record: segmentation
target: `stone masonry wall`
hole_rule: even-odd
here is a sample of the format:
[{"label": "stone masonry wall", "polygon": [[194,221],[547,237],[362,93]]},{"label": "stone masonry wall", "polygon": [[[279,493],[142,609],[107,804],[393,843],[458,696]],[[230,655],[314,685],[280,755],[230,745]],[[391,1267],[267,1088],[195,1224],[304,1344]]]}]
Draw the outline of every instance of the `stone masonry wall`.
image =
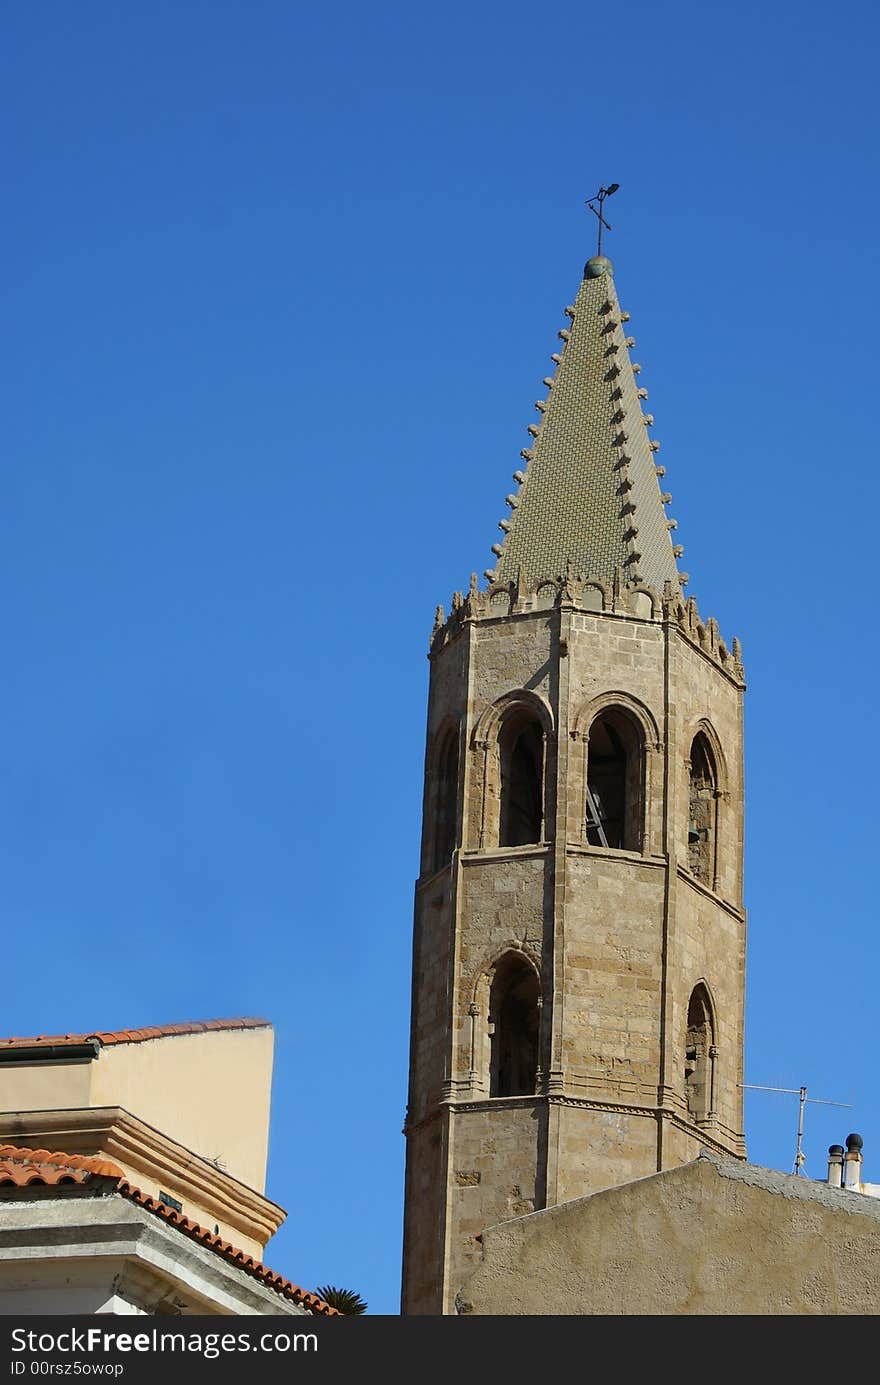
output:
[{"label": "stone masonry wall", "polygon": [[481,1109],[453,1113],[450,1137],[450,1169],[449,1174],[450,1224],[444,1312],[453,1312],[455,1291],[466,1275],[481,1259],[480,1233],[488,1223],[526,1214],[543,1205],[543,1191],[538,1172],[545,1162],[546,1124],[546,1102],[524,1098],[500,1098]]},{"label": "stone masonry wall", "polygon": [[[477,1237],[484,1226],[689,1161],[703,1145],[743,1157],[741,1094],[745,937],[742,909],[742,690],[737,659],[717,654],[717,626],[705,638],[693,605],[675,619],[661,619],[660,604],[645,597],[638,620],[617,597],[614,612],[557,607],[464,619],[434,644],[427,753],[451,724],[460,727],[458,846],[451,865],[419,880],[416,904],[404,1311],[453,1312],[456,1289],[479,1251]],[[489,1098],[489,989],[493,966],[509,950],[527,960],[540,976],[541,1014],[537,1090],[535,1098]],[[627,851],[591,845],[586,838],[586,791],[590,723],[610,706],[629,716],[644,749],[636,787],[642,827]],[[499,847],[500,739],[508,715],[532,718],[542,727],[545,772],[542,840],[530,846]],[[689,871],[690,750],[696,732],[703,732],[717,764],[712,878],[698,881]],[[685,1068],[689,1000],[699,982],[711,998],[715,1103],[698,1121],[688,1109]],[[434,805],[426,792],[426,842]]]}]

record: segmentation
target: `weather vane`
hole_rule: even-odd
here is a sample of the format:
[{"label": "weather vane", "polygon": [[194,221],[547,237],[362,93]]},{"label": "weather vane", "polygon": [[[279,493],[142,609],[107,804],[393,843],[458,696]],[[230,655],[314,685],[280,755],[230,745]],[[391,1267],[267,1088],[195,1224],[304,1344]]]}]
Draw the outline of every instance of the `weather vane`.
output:
[{"label": "weather vane", "polygon": [[607,187],[600,186],[598,193],[585,203],[598,218],[598,233],[597,256],[601,256],[602,234],[603,228],[611,231],[612,227],[605,219],[603,213],[603,205],[606,198],[616,192],[620,185],[614,182]]}]

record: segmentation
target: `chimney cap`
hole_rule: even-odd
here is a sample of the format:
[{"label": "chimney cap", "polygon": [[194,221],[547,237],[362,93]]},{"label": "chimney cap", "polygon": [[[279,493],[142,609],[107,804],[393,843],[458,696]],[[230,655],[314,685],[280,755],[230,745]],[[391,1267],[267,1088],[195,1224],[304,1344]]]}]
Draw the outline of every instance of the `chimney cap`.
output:
[{"label": "chimney cap", "polygon": [[852,1153],[861,1151],[863,1147],[863,1138],[857,1133],[850,1133],[846,1139],[846,1147],[848,1152]]},{"label": "chimney cap", "polygon": [[844,1147],[838,1144],[834,1144],[829,1146],[828,1152],[829,1156],[843,1156],[844,1152]]}]

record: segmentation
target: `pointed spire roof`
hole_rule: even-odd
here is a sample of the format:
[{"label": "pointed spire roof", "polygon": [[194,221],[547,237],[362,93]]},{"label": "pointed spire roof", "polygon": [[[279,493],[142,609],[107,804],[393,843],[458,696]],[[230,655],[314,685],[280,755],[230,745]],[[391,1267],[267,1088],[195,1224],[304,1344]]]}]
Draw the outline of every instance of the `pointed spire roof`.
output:
[{"label": "pointed spire roof", "polygon": [[506,531],[503,542],[492,550],[499,555],[493,578],[498,582],[525,581],[530,585],[564,575],[570,562],[582,575],[599,575],[611,585],[616,570],[622,567],[627,583],[645,582],[660,592],[668,580],[678,589],[679,578],[655,461],[657,443],[651,441],[641,403],[647,392],[639,390],[629,352],[633,339],[627,336],[608,258],[589,259],[574,305],[565,310],[572,323],[559,334],[564,344],[553,357],[558,366],[554,378],[545,380],[549,394],[536,405],[542,421],[529,427],[535,442],[521,453],[527,465],[514,476],[520,483],[518,494],[507,496],[512,515],[499,526]]}]

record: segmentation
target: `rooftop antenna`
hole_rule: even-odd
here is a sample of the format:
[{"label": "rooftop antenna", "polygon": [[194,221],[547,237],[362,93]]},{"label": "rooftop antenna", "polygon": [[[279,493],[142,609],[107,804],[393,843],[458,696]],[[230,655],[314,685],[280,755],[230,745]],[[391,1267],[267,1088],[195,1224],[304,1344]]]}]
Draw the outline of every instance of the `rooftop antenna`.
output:
[{"label": "rooftop antenna", "polygon": [[610,230],[614,228],[605,219],[603,213],[604,200],[615,193],[619,188],[619,183],[613,183],[606,187],[600,186],[598,193],[585,203],[598,218],[598,233],[597,256],[601,256],[602,236],[603,228]]},{"label": "rooftop antenna", "polygon": [[802,1146],[803,1138],[805,1106],[807,1103],[828,1105],[848,1109],[854,1109],[852,1104],[813,1098],[808,1098],[806,1086],[802,1086],[798,1089],[790,1089],[752,1084],[740,1084],[739,1088],[797,1095],[799,1099],[799,1115],[798,1120],[796,1152],[793,1171],[795,1175],[801,1175],[805,1159]]}]

